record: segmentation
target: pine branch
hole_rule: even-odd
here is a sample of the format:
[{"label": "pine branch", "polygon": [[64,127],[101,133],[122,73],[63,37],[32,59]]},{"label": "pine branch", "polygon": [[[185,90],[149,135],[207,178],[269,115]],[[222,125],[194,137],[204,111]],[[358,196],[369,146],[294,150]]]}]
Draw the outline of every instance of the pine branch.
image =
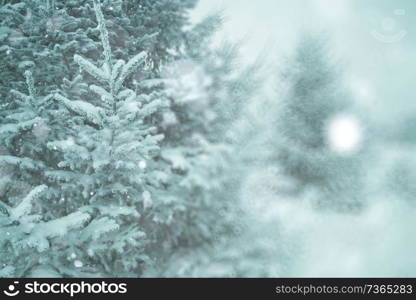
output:
[{"label": "pine branch", "polygon": [[26,79],[26,83],[28,88],[29,94],[31,98],[32,102],[32,105],[34,105],[33,101],[34,101],[36,96],[36,92],[34,82],[33,76],[31,72],[32,71],[26,70],[24,74]]},{"label": "pine branch", "polygon": [[55,93],[54,97],[56,100],[64,104],[67,108],[68,109],[79,115],[84,117],[86,120],[91,122],[96,125],[101,126],[102,124],[102,119],[101,117],[102,113],[102,109],[84,101],[71,101],[63,96]]},{"label": "pine branch", "polygon": [[115,83],[114,90],[117,93],[120,89],[122,86],[126,78],[140,65],[145,62],[146,58],[147,58],[147,54],[143,51],[138,54],[131,59],[130,59],[128,63],[124,65]]},{"label": "pine branch", "polygon": [[32,207],[33,201],[37,199],[41,193],[47,189],[47,186],[43,185],[41,185],[34,188],[21,202],[18,206],[12,209],[10,213],[11,213],[12,217],[18,219],[26,215],[30,212]]},{"label": "pine branch", "polygon": [[102,236],[102,235],[107,234],[112,231],[118,230],[119,226],[116,221],[107,217],[103,217],[103,218],[93,220],[82,232],[81,235],[80,240],[84,242],[89,240],[92,239],[92,240],[96,240]]},{"label": "pine branch", "polygon": [[21,104],[29,105],[31,104],[30,100],[30,96],[28,96],[16,90],[11,90],[10,93],[17,98],[22,102],[24,102]]},{"label": "pine branch", "polygon": [[112,66],[111,55],[111,50],[109,42],[109,37],[107,29],[106,30],[105,20],[102,12],[100,3],[96,0],[94,0],[94,9],[98,23],[98,26],[100,31],[101,41],[103,46],[105,58],[105,60],[110,68]]},{"label": "pine branch", "polygon": [[7,205],[1,201],[0,202],[0,212],[1,214],[6,216],[10,216],[10,214],[11,208]]},{"label": "pine branch", "polygon": [[125,61],[123,60],[118,60],[113,67],[111,74],[111,79],[113,83],[117,78],[117,77],[120,73],[125,64]]},{"label": "pine branch", "polygon": [[97,67],[89,61],[81,56],[76,54],[74,57],[75,62],[85,71],[97,79],[106,82],[108,82],[110,78],[109,77],[104,71]]},{"label": "pine branch", "polygon": [[12,165],[23,169],[32,170],[39,170],[45,168],[45,166],[43,162],[33,160],[29,158],[10,156],[12,155],[0,155],[0,163],[2,163]]},{"label": "pine branch", "polygon": [[12,123],[10,124],[6,124],[0,127],[0,134],[16,134],[23,131],[27,131],[31,129],[33,125],[41,121],[43,119],[39,118],[36,118],[31,120],[20,122],[16,124]]},{"label": "pine branch", "polygon": [[65,236],[70,230],[81,227],[86,222],[90,219],[90,215],[83,212],[78,211],[69,215],[44,223],[39,224],[36,226],[27,240],[27,244],[32,247],[36,247],[39,252],[42,252],[49,248],[49,243],[48,239]]},{"label": "pine branch", "polygon": [[111,105],[114,101],[114,99],[112,95],[103,88],[99,86],[95,85],[90,85],[89,87],[91,91],[92,91],[99,95],[103,101],[107,104]]}]

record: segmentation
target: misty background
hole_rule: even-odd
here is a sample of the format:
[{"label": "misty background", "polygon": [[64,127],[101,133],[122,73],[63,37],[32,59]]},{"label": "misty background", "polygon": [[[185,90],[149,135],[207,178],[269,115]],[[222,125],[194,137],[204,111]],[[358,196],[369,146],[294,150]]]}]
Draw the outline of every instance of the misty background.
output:
[{"label": "misty background", "polygon": [[[364,1],[350,0],[332,1],[328,0],[296,1],[282,1],[264,0],[256,2],[245,0],[239,1],[201,0],[192,16],[195,21],[210,13],[221,11],[224,17],[224,24],[217,37],[220,40],[225,38],[238,42],[243,40],[242,55],[244,61],[251,62],[266,49],[270,75],[276,72],[281,67],[283,58],[292,51],[301,31],[322,31],[329,34],[334,51],[343,63],[350,78],[349,84],[360,99],[375,114],[381,114],[388,120],[412,106],[411,94],[413,94],[412,83],[416,61],[414,52],[416,37],[413,33],[414,23],[413,13],[416,9],[416,2],[409,0],[392,1],[386,0],[379,1],[373,0]],[[391,43],[378,39],[374,32],[387,36],[401,35],[402,30],[405,34],[399,41]]]},{"label": "misty background", "polygon": [[[407,152],[401,143],[412,144],[416,136],[415,118],[416,106],[413,98],[415,93],[414,79],[416,63],[416,37],[414,33],[416,5],[415,1],[347,1],[314,0],[276,1],[272,0],[252,1],[214,1],[202,0],[192,15],[195,21],[210,13],[220,11],[224,18],[223,27],[217,35],[217,40],[230,39],[236,42],[242,42],[241,55],[243,64],[253,62],[260,56],[265,60],[266,81],[261,92],[252,102],[253,115],[265,121],[264,130],[271,124],[260,107],[271,107],[280,101],[277,82],[278,74],[284,68],[286,59],[293,51],[300,36],[305,32],[323,32],[329,37],[331,50],[343,69],[345,82],[365,115],[371,130],[364,131],[364,140],[376,138],[375,145],[388,151],[373,151],[365,160],[371,161],[367,175],[370,191],[385,187],[384,176],[397,157],[408,160]],[[274,276],[413,276],[416,263],[413,254],[416,249],[414,219],[415,209],[409,202],[380,194],[371,196],[370,204],[359,214],[342,214],[331,212],[320,212],[310,208],[308,204],[281,201],[274,195],[268,195],[266,184],[278,180],[263,166],[250,179],[243,192],[243,202],[245,197],[256,203],[246,207],[254,216],[258,235],[263,236],[271,252],[264,262]],[[274,249],[272,243],[280,243],[279,250]],[[409,145],[410,153],[414,149]]]}]

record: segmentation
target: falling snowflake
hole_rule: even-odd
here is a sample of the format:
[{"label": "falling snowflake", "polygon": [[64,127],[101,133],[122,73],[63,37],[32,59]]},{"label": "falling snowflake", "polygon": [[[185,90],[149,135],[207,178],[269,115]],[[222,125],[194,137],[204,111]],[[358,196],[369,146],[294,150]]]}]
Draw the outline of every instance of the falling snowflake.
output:
[{"label": "falling snowflake", "polygon": [[174,112],[168,111],[170,112],[165,112],[162,117],[162,126],[166,128],[167,127],[169,127],[173,125],[178,124],[178,120]]},{"label": "falling snowflake", "polygon": [[79,260],[75,260],[74,262],[74,266],[77,268],[79,268],[83,267],[83,263]]},{"label": "falling snowflake", "polygon": [[327,134],[327,138],[328,144],[331,150],[337,153],[342,154],[350,154],[357,151],[361,145],[362,139],[362,127],[359,121],[355,117],[346,115],[344,116],[337,116],[331,120],[328,124]]},{"label": "falling snowflake", "polygon": [[144,209],[150,208],[152,205],[152,200],[151,195],[149,191],[144,191],[142,194],[143,199],[143,203]]},{"label": "falling snowflake", "polygon": [[146,161],[143,160],[139,162],[139,167],[140,169],[144,169],[148,166],[147,165]]},{"label": "falling snowflake", "polygon": [[51,130],[47,124],[42,120],[34,124],[33,127],[32,132],[38,142],[42,142],[46,140]]}]

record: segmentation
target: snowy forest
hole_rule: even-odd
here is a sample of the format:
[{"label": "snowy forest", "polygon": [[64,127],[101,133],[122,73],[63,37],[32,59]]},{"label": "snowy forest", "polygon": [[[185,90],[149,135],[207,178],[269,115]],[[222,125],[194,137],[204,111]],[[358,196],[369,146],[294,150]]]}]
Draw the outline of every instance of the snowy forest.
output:
[{"label": "snowy forest", "polygon": [[[229,1],[230,9],[203,9],[209,6],[206,0],[0,0],[0,277],[310,277],[349,276],[416,276],[415,250],[416,142],[413,95],[414,37],[395,34],[393,18],[384,18],[381,29],[374,32],[364,29],[358,37],[344,28],[350,17],[343,15],[349,8],[352,16],[364,9],[355,1],[319,21],[338,25],[309,27],[306,20],[297,34],[290,33],[290,14],[301,1]],[[229,30],[243,31],[246,22],[257,38],[266,31],[280,33],[272,43],[230,37]],[[249,10],[256,22],[275,16],[288,16],[279,21],[288,27],[260,25],[256,28],[243,20],[244,9]],[[402,0],[395,3],[404,7],[393,14],[404,17],[406,8],[416,7],[413,2]],[[311,0],[309,5],[323,5],[333,1]],[[249,9],[254,2],[262,6],[263,10]],[[387,1],[378,5],[390,14]]]}]

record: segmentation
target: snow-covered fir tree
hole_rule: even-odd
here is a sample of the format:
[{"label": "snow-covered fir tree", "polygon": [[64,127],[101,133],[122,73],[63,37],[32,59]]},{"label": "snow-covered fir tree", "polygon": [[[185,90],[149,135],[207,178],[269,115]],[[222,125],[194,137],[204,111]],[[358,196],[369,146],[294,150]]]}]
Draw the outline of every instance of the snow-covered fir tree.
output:
[{"label": "snow-covered fir tree", "polygon": [[[190,28],[189,10],[195,6],[196,0],[180,1],[163,0],[151,1],[100,1],[58,0],[36,1],[4,1],[0,9],[0,40],[5,43],[0,48],[0,63],[5,74],[0,80],[2,99],[0,130],[2,137],[1,166],[4,176],[1,181],[1,201],[9,212],[36,186],[47,185],[35,198],[32,213],[37,216],[36,223],[64,222],[77,231],[64,230],[57,237],[49,227],[40,227],[52,232],[41,255],[37,249],[14,274],[37,276],[140,276],[144,268],[169,259],[179,248],[200,246],[207,242],[215,242],[233,222],[230,212],[234,202],[231,196],[240,178],[231,176],[236,167],[230,153],[235,150],[233,124],[255,87],[255,68],[250,67],[237,72],[237,46],[225,44],[215,49],[211,48],[212,37],[221,22],[218,16],[211,17]],[[31,232],[27,231],[25,238],[31,238]],[[167,139],[162,142],[162,133]]]},{"label": "snow-covered fir tree", "polygon": [[70,255],[71,250],[82,263],[71,269],[67,267],[64,271],[66,275],[77,276],[85,272],[95,272],[96,276],[112,275],[116,276],[140,276],[143,263],[150,260],[145,251],[147,235],[141,220],[145,220],[147,211],[152,205],[152,196],[159,183],[157,173],[152,166],[154,157],[157,153],[162,136],[156,134],[156,129],[148,122],[148,118],[163,105],[157,93],[141,94],[124,86],[129,76],[145,63],[146,53],[141,51],[127,62],[114,58],[109,42],[109,36],[99,2],[94,0],[94,8],[99,27],[103,53],[103,59],[96,64],[77,54],[74,58],[83,72],[96,79],[88,87],[96,96],[89,99],[69,99],[61,93],[55,93],[54,99],[61,103],[74,115],[75,121],[71,130],[74,135],[62,140],[48,143],[49,148],[62,153],[63,159],[58,165],[61,170],[48,172],[48,177],[56,179],[57,187],[61,194],[61,210],[64,206],[66,211],[75,211],[80,209],[90,212],[94,217],[74,244],[68,246],[63,255]]},{"label": "snow-covered fir tree", "polygon": [[62,129],[60,121],[61,111],[54,106],[52,96],[43,97],[38,95],[31,70],[25,72],[27,94],[14,90],[10,92],[16,108],[8,114],[4,123],[0,128],[0,135],[2,139],[0,160],[1,182],[0,205],[3,209],[2,235],[4,239],[1,245],[2,257],[9,259],[9,264],[5,264],[0,276],[28,276],[40,268],[44,270],[41,274],[45,276],[51,276],[51,270],[59,274],[53,267],[60,263],[55,260],[55,254],[59,252],[62,240],[70,240],[68,234],[71,228],[79,228],[90,218],[86,212],[74,211],[68,214],[54,214],[53,206],[59,201],[45,202],[45,199],[51,199],[54,194],[52,189],[47,189],[44,184],[48,182],[48,174],[54,172],[58,158],[56,154],[46,146]]}]

